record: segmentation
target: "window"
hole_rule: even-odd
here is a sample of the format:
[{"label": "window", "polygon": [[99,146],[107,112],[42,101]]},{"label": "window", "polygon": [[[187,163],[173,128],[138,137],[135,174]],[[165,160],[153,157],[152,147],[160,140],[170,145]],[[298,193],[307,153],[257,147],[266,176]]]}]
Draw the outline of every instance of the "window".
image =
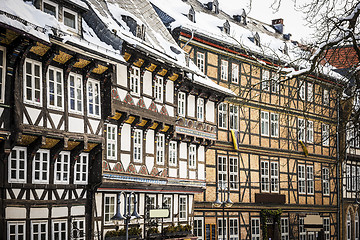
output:
[{"label": "window", "polygon": [[260,240],[260,219],[258,218],[251,218],[251,240]]},{"label": "window", "polygon": [[197,65],[201,72],[205,73],[204,62],[205,56],[204,58],[204,53],[202,53],[198,52],[197,55]]},{"label": "window", "polygon": [[269,112],[267,112],[261,111],[261,135],[265,136],[269,136]]},{"label": "window", "polygon": [[197,119],[200,121],[204,121],[204,99],[200,98],[198,98],[197,101]]},{"label": "window", "polygon": [[43,240],[47,240],[48,238],[48,226],[47,221],[42,221],[38,222],[32,221],[31,224],[31,239],[34,240],[39,239]]},{"label": "window", "polygon": [[9,157],[8,164],[9,168],[8,175],[8,179],[9,183],[26,183],[26,176],[27,162],[26,155],[27,157],[26,148],[14,147]]},{"label": "window", "polygon": [[182,117],[185,117],[185,112],[186,94],[182,92],[179,92],[178,95],[178,115]]},{"label": "window", "polygon": [[238,189],[238,158],[236,157],[229,157],[229,175],[230,189]]},{"label": "window", "polygon": [[76,30],[78,28],[77,25],[77,13],[70,10],[64,8],[63,17],[64,25],[65,25],[71,28]]},{"label": "window", "polygon": [[[354,225],[355,229],[355,240],[358,240],[360,236],[359,235],[359,215],[357,211],[355,213]],[[327,231],[330,231],[330,224],[327,225],[329,225],[329,230]],[[325,227],[325,220],[324,222],[324,229]],[[330,219],[328,217],[328,219],[330,223]],[[325,239],[329,239],[331,238],[327,238]],[[330,232],[329,235],[330,237]],[[324,230],[325,232],[325,229]]]},{"label": "window", "polygon": [[281,240],[288,240],[289,238],[289,227],[288,218],[281,218]]},{"label": "window", "polygon": [[232,78],[232,82],[234,83],[238,83],[239,81],[239,66],[238,64],[234,64],[233,62],[232,67],[232,75],[231,73]]},{"label": "window", "polygon": [[225,240],[225,235],[227,231],[227,223],[226,218],[224,222],[223,220],[225,219],[220,219],[219,217],[218,222],[218,240]]},{"label": "window", "polygon": [[264,192],[270,192],[268,191],[275,192],[279,192],[279,175],[278,162],[270,162],[270,164],[269,165],[269,161],[261,161],[260,167],[261,183],[261,191]]},{"label": "window", "polygon": [[48,106],[51,107],[62,110],[63,108],[63,77],[62,70],[57,68],[51,67],[50,66],[47,74],[48,92]]},{"label": "window", "polygon": [[230,236],[229,240],[238,240],[238,219],[234,218],[230,218],[229,221],[229,229],[230,233],[229,233],[230,235],[229,238]]},{"label": "window", "polygon": [[322,138],[323,146],[329,146],[329,125],[325,124],[323,124],[322,127]]},{"label": "window", "polygon": [[301,217],[299,219],[299,240],[306,240],[306,231],[304,225],[304,219],[305,218]]},{"label": "window", "polygon": [[201,219],[194,219],[194,223],[193,221],[194,227],[194,235],[198,237],[197,239],[200,240],[204,240],[203,235],[203,220]]},{"label": "window", "polygon": [[269,192],[269,162],[267,161],[261,161],[261,167],[260,171],[261,177],[261,191],[264,192]]},{"label": "window", "polygon": [[226,129],[227,127],[227,104],[225,103],[220,103],[218,109],[218,124],[219,128],[221,128]]},{"label": "window", "polygon": [[169,165],[172,166],[176,166],[177,164],[177,142],[173,141],[169,143]]},{"label": "window", "polygon": [[190,145],[189,148],[189,168],[195,168],[196,166],[196,145]]},{"label": "window", "polygon": [[329,177],[329,168],[324,167],[323,169],[322,167],[322,177],[323,193],[324,195],[328,195],[330,194]]},{"label": "window", "polygon": [[270,83],[269,84],[270,78],[270,72],[268,70],[264,70],[263,69],[262,74],[261,89],[264,91],[269,91],[269,87]]},{"label": "window", "polygon": [[304,119],[298,118],[298,139],[299,141],[303,141],[304,143],[305,139],[305,121]]},{"label": "window", "polygon": [[351,240],[351,217],[350,212],[347,213],[346,224],[346,237],[347,235],[346,239],[348,240]]},{"label": "window", "polygon": [[142,162],[142,137],[143,133],[142,130],[136,129],[134,130],[133,147],[133,158],[134,162]]},{"label": "window", "polygon": [[25,239],[25,222],[8,222],[7,237],[7,239],[12,240],[21,240]]},{"label": "window", "polygon": [[360,166],[357,166],[357,191],[359,191],[360,189]]},{"label": "window", "polygon": [[82,153],[79,155],[79,159],[76,160],[75,167],[75,176],[74,183],[77,184],[86,184],[88,180],[88,164],[89,154],[87,153]]},{"label": "window", "polygon": [[33,183],[45,183],[45,184],[49,183],[49,151],[47,150],[38,150],[35,155],[33,162],[33,171],[32,176],[33,174]]},{"label": "window", "polygon": [[279,171],[278,162],[271,162],[270,164],[271,168],[270,172],[271,184],[271,192],[278,192],[279,190]]},{"label": "window", "polygon": [[279,80],[280,78],[279,73],[275,73],[274,72],[273,77],[271,88],[271,92],[276,93],[280,92],[279,91]]},{"label": "window", "polygon": [[349,192],[351,189],[351,167],[350,165],[346,165],[346,187]]},{"label": "window", "polygon": [[305,175],[305,166],[303,165],[298,165],[298,190],[300,194],[304,194],[306,193],[306,189],[305,187],[306,185],[305,178],[306,180]]},{"label": "window", "polygon": [[138,96],[140,95],[140,69],[136,67],[131,67],[130,70],[130,89],[132,94]]},{"label": "window", "polygon": [[110,224],[108,223],[112,223],[111,219],[114,215],[115,213],[115,209],[116,197],[114,196],[106,196],[105,194],[104,203],[104,222]]},{"label": "window", "polygon": [[311,83],[307,83],[307,101],[312,102],[314,97],[313,95],[314,85]]},{"label": "window", "polygon": [[271,113],[270,118],[271,133],[271,137],[278,137],[279,135],[279,115],[274,113]]},{"label": "window", "polygon": [[227,160],[226,156],[218,156],[218,179],[219,187],[226,186],[227,184]]},{"label": "window", "polygon": [[156,163],[162,165],[164,164],[164,152],[165,138],[164,134],[158,134],[157,138],[156,149]]},{"label": "window", "polygon": [[107,135],[106,133],[107,139],[106,137],[107,143],[107,159],[117,160],[117,126],[115,125],[107,124]]},{"label": "window", "polygon": [[356,166],[352,166],[352,171],[351,169],[352,173],[352,181],[351,179],[352,183],[352,191],[356,191]]},{"label": "window", "polygon": [[24,69],[24,101],[28,103],[39,105],[41,105],[42,101],[41,102],[42,94],[42,67],[40,62],[38,62],[28,59],[25,60]]},{"label": "window", "polygon": [[330,99],[329,94],[329,90],[325,89],[323,91],[323,103],[325,106],[329,106]]},{"label": "window", "polygon": [[163,204],[163,208],[168,209],[169,211],[169,215],[168,219],[171,220],[172,220],[172,196],[164,196]]},{"label": "window", "polygon": [[228,80],[228,61],[224,60],[221,60],[221,80]]},{"label": "window", "polygon": [[87,91],[88,103],[88,114],[91,116],[96,117],[100,117],[100,83],[91,79],[89,79],[87,83],[88,88],[87,86],[88,92]]},{"label": "window", "polygon": [[69,183],[69,175],[70,157],[70,153],[68,152],[60,152],[59,157],[56,161],[55,164],[55,178],[54,183],[58,183],[67,184]]},{"label": "window", "polygon": [[299,98],[304,101],[305,99],[305,82],[303,81],[299,81]]},{"label": "window", "polygon": [[58,240],[67,239],[68,236],[67,231],[67,221],[53,221],[53,227],[52,231],[53,235],[53,240]]},{"label": "window", "polygon": [[307,120],[306,123],[307,121],[306,132],[306,141],[309,143],[313,143],[313,121]]},{"label": "window", "polygon": [[82,79],[81,75],[70,73],[69,78],[69,111],[72,112],[82,114],[83,112],[83,94]]},{"label": "window", "polygon": [[[323,220],[323,227],[325,238],[323,239],[327,240],[330,240],[330,218],[328,217],[324,217]],[[355,221],[355,228],[356,226],[356,216],[358,217],[358,214],[356,212]],[[355,236],[359,236],[359,232],[357,231],[356,230]],[[357,221],[358,219],[357,217]]]},{"label": "window", "polygon": [[0,46],[0,102],[3,103],[4,103],[5,91],[5,87],[6,69],[6,55],[5,48]]},{"label": "window", "polygon": [[314,194],[314,179],[313,170],[313,166],[308,166],[306,167],[307,169],[307,180],[306,178],[307,186],[307,193],[310,194]]},{"label": "window", "polygon": [[73,239],[80,240],[85,240],[85,219],[74,219],[72,222],[72,235]]},{"label": "window", "polygon": [[238,115],[238,107],[230,104],[229,107],[229,115],[230,121],[229,125],[230,129],[235,130],[239,130]]},{"label": "window", "polygon": [[44,12],[49,14],[53,16],[57,19],[58,17],[58,13],[57,15],[58,10],[58,6],[55,4],[51,2],[45,1],[43,3],[43,10]]},{"label": "window", "polygon": [[154,93],[155,101],[162,102],[163,102],[163,77],[157,76],[156,76],[155,80]]},{"label": "window", "polygon": [[180,196],[179,201],[179,216],[180,220],[186,220],[187,218],[187,197],[185,196]]}]

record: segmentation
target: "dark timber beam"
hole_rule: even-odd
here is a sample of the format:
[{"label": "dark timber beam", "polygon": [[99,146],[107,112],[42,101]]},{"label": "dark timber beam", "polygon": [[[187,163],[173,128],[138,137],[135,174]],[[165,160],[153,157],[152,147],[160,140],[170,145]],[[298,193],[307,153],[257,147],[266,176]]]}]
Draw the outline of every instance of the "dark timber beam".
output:
[{"label": "dark timber beam", "polygon": [[50,161],[56,161],[54,160],[58,159],[59,154],[64,148],[64,143],[65,143],[64,139],[61,139],[55,146],[50,149]]},{"label": "dark timber beam", "polygon": [[40,148],[41,146],[46,144],[46,137],[44,136],[40,136],[30,144],[29,145],[27,148],[27,158],[28,160],[32,160],[36,153]]}]

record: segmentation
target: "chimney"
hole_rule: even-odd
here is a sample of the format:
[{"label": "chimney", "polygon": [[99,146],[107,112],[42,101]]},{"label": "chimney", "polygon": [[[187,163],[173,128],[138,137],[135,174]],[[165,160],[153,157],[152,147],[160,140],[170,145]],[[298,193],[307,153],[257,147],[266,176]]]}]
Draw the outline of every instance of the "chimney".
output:
[{"label": "chimney", "polygon": [[272,25],[274,29],[275,29],[277,33],[283,34],[284,25],[283,23],[283,19],[281,18],[277,19],[272,20]]}]

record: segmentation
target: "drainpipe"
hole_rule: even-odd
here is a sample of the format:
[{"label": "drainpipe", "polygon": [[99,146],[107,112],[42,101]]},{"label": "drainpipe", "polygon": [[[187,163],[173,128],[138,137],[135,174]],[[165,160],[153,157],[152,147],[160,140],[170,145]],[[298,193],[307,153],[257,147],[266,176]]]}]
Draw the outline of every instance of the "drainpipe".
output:
[{"label": "drainpipe", "polygon": [[192,34],[191,37],[184,45],[181,49],[184,49],[194,37],[195,30],[193,28],[191,34]]}]

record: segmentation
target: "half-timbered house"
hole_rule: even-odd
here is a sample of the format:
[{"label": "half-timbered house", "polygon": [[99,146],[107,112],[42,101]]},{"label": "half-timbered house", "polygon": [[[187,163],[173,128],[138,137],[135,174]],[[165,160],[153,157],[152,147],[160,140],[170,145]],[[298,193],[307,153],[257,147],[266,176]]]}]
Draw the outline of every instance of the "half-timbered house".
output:
[{"label": "half-timbered house", "polygon": [[[201,239],[267,239],[279,237],[283,239],[315,239],[317,232],[303,224],[309,215],[319,215],[322,222],[318,231],[323,230],[326,239],[340,239],[337,233],[338,212],[337,163],[337,140],[336,133],[338,121],[337,101],[341,84],[334,73],[328,72],[309,76],[289,77],[288,73],[294,70],[283,67],[286,63],[296,59],[295,51],[300,51],[298,43],[290,40],[290,34],[283,34],[283,19],[274,20],[270,25],[247,16],[245,10],[237,15],[231,16],[222,11],[217,0],[211,1],[175,1],[170,5],[162,0],[151,0],[155,10],[181,46],[205,74],[215,82],[234,91],[238,96],[220,104],[217,109],[218,142],[206,152],[206,192],[195,196],[194,233]],[[299,68],[301,65],[289,66]]]}]

